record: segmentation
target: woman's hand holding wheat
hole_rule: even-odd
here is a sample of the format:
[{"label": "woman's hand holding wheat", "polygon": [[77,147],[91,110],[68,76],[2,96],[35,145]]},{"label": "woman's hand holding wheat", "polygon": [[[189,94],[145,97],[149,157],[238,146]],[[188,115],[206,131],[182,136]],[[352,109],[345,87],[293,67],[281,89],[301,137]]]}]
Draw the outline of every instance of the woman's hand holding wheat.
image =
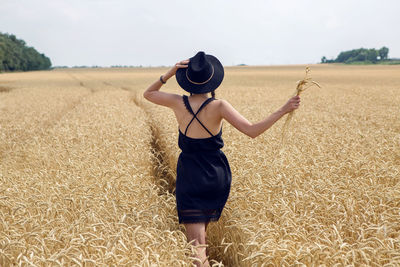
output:
[{"label": "woman's hand holding wheat", "polygon": [[293,98],[292,96],[282,108],[285,114],[290,112],[298,108],[300,104],[300,97],[298,96],[294,96]]}]

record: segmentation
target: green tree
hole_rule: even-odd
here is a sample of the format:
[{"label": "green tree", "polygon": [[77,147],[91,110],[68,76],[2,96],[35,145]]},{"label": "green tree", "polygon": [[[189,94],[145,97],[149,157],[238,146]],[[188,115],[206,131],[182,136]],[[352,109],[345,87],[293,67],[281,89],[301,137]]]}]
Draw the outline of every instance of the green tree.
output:
[{"label": "green tree", "polygon": [[387,60],[388,58],[389,49],[388,48],[384,46],[383,48],[382,46],[381,50],[380,48],[378,52],[380,57],[380,60]]},{"label": "green tree", "polygon": [[51,63],[50,59],[43,54],[41,54],[32,47],[27,47],[25,41],[18,39],[15,35],[5,34],[0,33],[0,71],[18,71],[39,70],[48,69],[51,67]]},{"label": "green tree", "polygon": [[372,62],[375,63],[377,62],[378,52],[377,50],[373,49],[369,49],[367,52],[367,60]]},{"label": "green tree", "polygon": [[[379,55],[381,61],[382,60],[387,59],[389,49],[385,47],[380,48],[382,49],[377,50],[373,48],[369,49],[362,48],[346,51],[340,52],[336,59],[335,58],[334,62],[341,63],[345,63],[347,64],[355,62],[375,63],[378,61],[378,57]],[[330,63],[330,61],[325,59],[325,63]]]}]

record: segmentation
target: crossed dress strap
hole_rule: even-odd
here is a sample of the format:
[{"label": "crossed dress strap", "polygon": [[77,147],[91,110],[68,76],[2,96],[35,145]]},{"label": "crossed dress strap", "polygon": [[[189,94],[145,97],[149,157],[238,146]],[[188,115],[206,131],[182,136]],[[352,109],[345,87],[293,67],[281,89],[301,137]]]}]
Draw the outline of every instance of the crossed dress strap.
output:
[{"label": "crossed dress strap", "polygon": [[197,117],[197,114],[209,103],[214,100],[216,99],[212,97],[205,100],[197,111],[198,112],[194,113],[190,105],[188,97],[189,96],[183,95],[183,100],[186,108],[193,116],[193,117],[186,127],[185,134],[186,135],[188,128],[195,118],[201,125],[212,137],[214,136],[204,125]]}]

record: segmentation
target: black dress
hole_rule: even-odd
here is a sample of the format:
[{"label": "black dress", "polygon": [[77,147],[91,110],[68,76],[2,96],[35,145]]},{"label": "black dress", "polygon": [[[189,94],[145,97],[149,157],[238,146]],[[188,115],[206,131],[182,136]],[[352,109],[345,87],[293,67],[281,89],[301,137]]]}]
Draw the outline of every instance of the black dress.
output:
[{"label": "black dress", "polygon": [[[179,129],[179,138],[178,145],[182,151],[178,158],[177,167],[176,194],[176,198],[179,223],[188,223],[217,221],[220,217],[229,195],[231,183],[231,170],[227,159],[224,153],[220,150],[224,144],[222,138],[222,127],[218,135],[213,135],[203,124],[197,117],[197,114],[209,103],[216,98],[208,98],[200,107],[195,114],[192,110],[187,96],[183,96],[183,100],[187,109],[193,116],[192,120],[188,124],[184,134]],[[195,118],[211,136],[207,138],[191,138],[186,135],[188,128]]]}]

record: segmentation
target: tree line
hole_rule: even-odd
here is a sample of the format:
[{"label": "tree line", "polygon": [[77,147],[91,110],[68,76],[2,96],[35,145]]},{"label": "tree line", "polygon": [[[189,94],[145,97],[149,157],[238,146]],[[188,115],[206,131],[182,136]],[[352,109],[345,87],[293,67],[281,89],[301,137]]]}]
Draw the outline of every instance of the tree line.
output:
[{"label": "tree line", "polygon": [[11,34],[7,34],[0,33],[0,71],[19,71],[42,70],[48,69],[51,67],[51,63],[50,59],[43,54],[38,52],[32,47],[26,46],[25,41],[16,38],[16,36]]},{"label": "tree line", "polygon": [[373,64],[388,60],[389,48],[385,47],[380,48],[382,49],[368,49],[362,48],[345,51],[341,52],[335,59],[327,59],[324,55],[321,59],[321,63],[344,63],[349,64],[353,63],[360,62],[367,64]]}]

